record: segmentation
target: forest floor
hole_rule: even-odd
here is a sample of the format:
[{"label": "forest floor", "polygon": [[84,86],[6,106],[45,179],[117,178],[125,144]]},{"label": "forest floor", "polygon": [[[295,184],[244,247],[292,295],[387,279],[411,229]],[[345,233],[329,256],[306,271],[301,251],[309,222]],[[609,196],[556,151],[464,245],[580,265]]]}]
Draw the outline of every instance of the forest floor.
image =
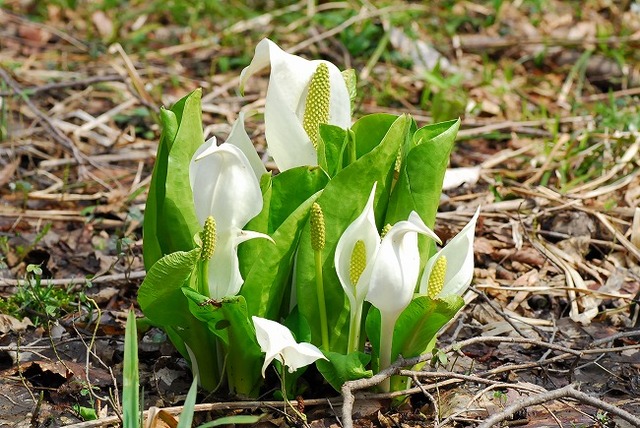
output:
[{"label": "forest floor", "polygon": [[[443,334],[438,346],[449,358],[414,378],[407,402],[391,408],[389,395],[357,393],[353,414],[355,426],[476,426],[496,414],[519,426],[640,426],[640,343],[639,317],[640,277],[640,9],[635,2],[528,0],[477,3],[376,1],[321,2],[310,12],[308,2],[133,2],[9,1],[0,2],[0,371],[0,426],[105,426],[116,423],[121,382],[124,324],[144,274],[141,252],[144,207],[160,131],[156,113],[196,88],[202,87],[205,134],[224,140],[239,110],[257,112],[245,125],[260,152],[264,150],[263,110],[267,76],[253,80],[244,97],[239,95],[238,78],[259,39],[270,37],[291,53],[333,61],[340,69],[355,68],[358,78],[357,117],[375,112],[410,113],[420,126],[461,116],[462,126],[451,160],[452,179],[443,195],[436,230],[445,242],[463,227],[480,204],[482,211],[475,240],[475,278],[464,309]],[[146,407],[157,406],[176,414],[190,384],[190,370],[161,332],[151,329],[140,338],[140,368]],[[246,403],[202,396],[196,420],[202,422],[238,412],[266,412],[265,425],[285,425],[276,403]],[[343,397],[322,387],[304,399],[309,423],[315,427],[338,424]]]}]

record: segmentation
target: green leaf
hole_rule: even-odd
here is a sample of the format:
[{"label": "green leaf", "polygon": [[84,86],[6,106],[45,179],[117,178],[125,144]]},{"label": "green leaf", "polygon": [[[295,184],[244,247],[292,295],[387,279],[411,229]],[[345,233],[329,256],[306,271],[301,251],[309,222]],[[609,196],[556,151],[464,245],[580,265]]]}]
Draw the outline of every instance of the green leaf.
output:
[{"label": "green leaf", "polygon": [[[441,328],[454,317],[460,308],[465,304],[460,296],[454,295],[446,298],[433,300],[427,296],[417,296],[401,314],[395,325],[391,360],[395,361],[400,354],[406,358],[411,358],[431,351],[438,333]],[[381,319],[379,310],[372,306],[366,318],[366,331],[372,347],[373,369],[377,371],[378,358],[380,346],[380,323]]]},{"label": "green leaf", "polygon": [[[443,181],[449,158],[460,124],[460,120],[455,120],[426,126],[416,131],[409,149],[403,160],[398,179],[391,194],[384,224],[394,224],[399,221],[407,218],[411,211],[416,211],[429,228],[434,228],[437,211],[439,204]],[[419,242],[421,257],[421,270],[435,248],[431,239],[420,235]]]},{"label": "green leaf", "polygon": [[198,381],[197,377],[194,377],[193,381],[184,403],[183,407],[183,411],[181,412],[177,428],[191,428],[194,413],[194,409],[197,396],[197,387]]},{"label": "green leaf", "polygon": [[261,415],[235,415],[223,417],[214,420],[201,425],[197,428],[211,428],[225,425],[242,424],[254,424],[259,422],[266,414]]},{"label": "green leaf", "polygon": [[179,128],[169,151],[167,175],[165,184],[166,190],[165,200],[162,209],[159,223],[160,241],[165,253],[173,252],[179,250],[185,251],[193,248],[193,236],[202,229],[196,217],[189,175],[189,166],[194,153],[204,142],[202,123],[201,100],[202,91],[198,89],[190,94],[185,101],[182,114],[179,118]]},{"label": "green leaf", "polygon": [[[325,296],[329,329],[330,351],[345,352],[348,336],[349,305],[338,279],[333,262],[336,244],[346,228],[363,210],[374,182],[378,181],[377,213],[384,212],[393,167],[400,144],[404,141],[409,130],[411,121],[407,116],[401,116],[394,121],[391,127],[382,132],[371,129],[362,131],[382,135],[382,140],[373,149],[339,172],[327,185],[316,201],[323,209],[325,221],[325,248],[322,254],[322,260]],[[311,247],[309,222],[307,222],[301,236],[297,257],[296,272],[297,299],[300,312],[310,324],[312,333],[312,342],[317,345],[321,342],[321,337],[315,279],[314,252]],[[356,135],[356,141],[360,142],[360,136]]]},{"label": "green leaf", "polygon": [[165,254],[180,250],[185,251],[193,248],[193,237],[200,229],[195,213],[189,179],[189,166],[191,158],[199,146],[204,143],[201,114],[201,90],[196,90],[176,103],[171,110],[161,110],[161,117],[163,125],[163,131],[159,145],[145,212],[144,231],[144,246],[143,246],[145,266],[148,269]]},{"label": "green leaf", "polygon": [[325,124],[321,124],[319,128],[319,134],[320,136],[317,149],[318,153],[318,163],[323,170],[331,177],[335,176],[342,168],[343,160],[343,155],[346,145],[349,141],[347,131],[337,126]]},{"label": "green leaf", "polygon": [[143,230],[143,255],[146,270],[149,270],[152,265],[162,257],[163,253],[158,234],[158,218],[160,214],[160,207],[163,205],[165,197],[165,186],[167,170],[169,148],[177,132],[178,124],[176,114],[169,110],[162,108],[160,111],[163,129],[157,151],[152,177],[149,188],[144,217]]},{"label": "green leaf", "polygon": [[[198,368],[202,387],[210,391],[217,387],[219,379],[215,339],[204,324],[193,316],[189,310],[188,302],[180,288],[187,284],[200,256],[200,248],[196,248],[188,252],[176,252],[163,257],[151,267],[138,292],[138,302],[146,317],[155,325],[164,328],[172,342],[181,354],[192,363],[192,368]],[[190,348],[197,361],[191,361],[186,346]]]},{"label": "green leaf", "polygon": [[246,275],[241,291],[247,302],[249,314],[269,319],[279,319],[282,305],[288,304],[288,290],[292,274],[294,257],[303,228],[307,221],[310,208],[317,197],[317,193],[311,197],[297,208],[278,229],[272,236],[275,243],[264,240],[266,243],[262,247],[262,251],[256,254],[251,269]]},{"label": "green leaf", "polygon": [[220,339],[227,347],[229,343],[228,331],[229,333],[229,321],[226,319],[224,311],[220,310],[223,301],[230,302],[229,298],[226,298],[221,301],[216,301],[212,300],[192,289],[188,287],[184,287],[179,290],[187,298],[188,312],[205,325],[206,325],[210,332]]},{"label": "green leaf", "polygon": [[399,117],[395,115],[379,113],[365,116],[356,121],[351,128],[356,138],[356,152],[357,158],[361,157],[375,148],[383,139],[392,125]]},{"label": "green leaf", "polygon": [[210,331],[220,338],[225,344],[226,357],[225,362],[228,385],[230,393],[248,397],[257,397],[262,381],[261,371],[264,358],[256,338],[254,326],[248,314],[245,299],[241,296],[232,296],[226,297],[219,302],[213,302],[190,288],[185,287],[181,290],[189,300],[189,308],[195,317],[206,323]]},{"label": "green leaf", "polygon": [[98,416],[97,411],[93,408],[82,406],[78,404],[74,404],[73,406],[73,410],[79,414],[81,418],[85,421],[97,420]]},{"label": "green leaf", "polygon": [[271,319],[279,318],[283,303],[288,304],[288,293],[293,264],[293,259],[303,225],[306,221],[310,207],[317,196],[317,192],[323,188],[328,181],[328,177],[320,168],[303,166],[285,171],[271,179],[263,189],[263,194],[266,202],[261,213],[244,228],[270,234],[275,243],[262,239],[251,240],[240,245],[238,253],[242,273],[245,280],[241,292],[248,302],[249,314]]},{"label": "green leaf", "polygon": [[360,352],[355,352],[345,355],[334,352],[325,352],[325,355],[330,361],[320,359],[316,361],[316,366],[323,376],[336,391],[340,392],[342,386],[346,381],[368,378],[372,376],[372,371],[365,368],[370,361],[371,356]]},{"label": "green leaf", "polygon": [[433,346],[435,337],[441,328],[450,321],[464,304],[464,300],[460,296],[454,295],[441,299],[432,299],[427,296],[417,296],[402,313],[396,323],[392,348],[392,361],[400,355],[406,358],[411,358],[431,351],[429,345]]},{"label": "green leaf", "polygon": [[307,202],[314,195],[325,187],[330,179],[322,169],[315,167],[302,166],[287,170],[274,177],[272,181],[273,187],[273,191],[270,202],[269,225],[268,233],[274,232],[297,210],[300,205]]},{"label": "green leaf", "polygon": [[290,313],[284,321],[284,325],[291,330],[297,342],[310,342],[311,338],[311,332],[309,324],[304,317],[301,316],[297,306],[292,309]]},{"label": "green leaf", "polygon": [[200,247],[187,252],[180,251],[166,255],[156,262],[149,270],[138,292],[138,302],[144,314],[156,324],[183,326],[187,324],[188,307],[180,288],[186,284],[195,268],[200,256]]},{"label": "green leaf", "polygon": [[138,359],[138,342],[134,310],[130,309],[128,315],[125,331],[124,358],[123,365],[123,393],[122,397],[123,415],[123,426],[130,428],[140,427],[139,395],[139,382]]}]

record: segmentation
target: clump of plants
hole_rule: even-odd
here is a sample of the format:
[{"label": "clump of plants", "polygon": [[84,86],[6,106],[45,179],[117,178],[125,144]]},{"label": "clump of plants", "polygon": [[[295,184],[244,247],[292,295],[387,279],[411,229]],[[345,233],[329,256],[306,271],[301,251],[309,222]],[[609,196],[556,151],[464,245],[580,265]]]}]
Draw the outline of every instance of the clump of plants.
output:
[{"label": "clump of plants", "polygon": [[[372,114],[352,122],[353,101],[356,95],[355,73],[322,60],[310,61],[285,52],[266,38],[257,45],[255,56],[239,77],[241,91],[255,73],[271,66],[264,116],[268,150],[280,173],[267,172],[248,136],[240,115],[225,143],[204,139],[199,89],[161,112],[163,127],[144,217],[144,262],[148,273],[137,295],[140,306],[149,321],[165,330],[180,353],[187,359],[203,388],[256,398],[263,388],[267,367],[273,362],[278,370],[285,398],[293,396],[307,365],[314,363],[329,384],[338,390],[345,381],[367,377],[389,366],[398,356],[413,357],[433,350],[438,332],[464,304],[461,295],[472,281],[474,228],[479,213],[444,248],[433,230],[444,174],[460,123],[454,120],[421,127],[408,115]],[[379,387],[386,391],[404,388],[402,379],[389,379]],[[370,343],[371,352],[365,352],[365,342]]]}]

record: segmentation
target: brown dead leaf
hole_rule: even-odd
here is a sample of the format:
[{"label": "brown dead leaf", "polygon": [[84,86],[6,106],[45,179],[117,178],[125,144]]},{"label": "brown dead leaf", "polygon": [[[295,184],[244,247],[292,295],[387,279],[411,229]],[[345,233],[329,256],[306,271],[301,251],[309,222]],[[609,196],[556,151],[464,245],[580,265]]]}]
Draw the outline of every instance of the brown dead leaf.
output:
[{"label": "brown dead leaf", "polygon": [[108,40],[112,37],[114,30],[113,24],[111,20],[104,12],[99,10],[92,14],[92,21],[98,32],[103,40]]},{"label": "brown dead leaf", "polygon": [[0,334],[5,334],[9,332],[20,332],[24,331],[29,327],[34,327],[30,319],[25,316],[21,321],[9,315],[3,314],[0,313]]},{"label": "brown dead leaf", "polygon": [[46,44],[52,38],[52,34],[40,27],[38,27],[28,24],[30,25],[20,25],[18,29],[18,35],[23,38],[32,42],[32,45],[36,45],[41,46]]},{"label": "brown dead leaf", "polygon": [[13,177],[16,170],[20,163],[20,158],[17,158],[7,164],[0,172],[0,188],[10,182]]}]

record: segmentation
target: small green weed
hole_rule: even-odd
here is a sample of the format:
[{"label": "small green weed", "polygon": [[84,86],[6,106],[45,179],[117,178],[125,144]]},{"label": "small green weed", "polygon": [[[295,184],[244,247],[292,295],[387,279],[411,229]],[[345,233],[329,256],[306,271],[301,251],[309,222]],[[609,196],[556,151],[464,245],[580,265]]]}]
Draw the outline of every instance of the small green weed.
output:
[{"label": "small green weed", "polygon": [[424,73],[425,87],[421,97],[420,104],[422,108],[430,110],[433,120],[437,122],[458,118],[464,114],[467,102],[467,95],[465,91],[462,87],[462,82],[465,77],[461,74],[457,74],[446,76],[442,73],[439,64],[433,70]]},{"label": "small green weed", "polygon": [[84,293],[75,291],[73,286],[59,287],[49,284],[42,280],[42,270],[40,266],[31,264],[26,267],[26,279],[18,286],[15,294],[0,302],[0,313],[8,314],[17,318],[29,317],[34,325],[44,324],[48,320],[59,317],[71,311],[86,300]]}]

